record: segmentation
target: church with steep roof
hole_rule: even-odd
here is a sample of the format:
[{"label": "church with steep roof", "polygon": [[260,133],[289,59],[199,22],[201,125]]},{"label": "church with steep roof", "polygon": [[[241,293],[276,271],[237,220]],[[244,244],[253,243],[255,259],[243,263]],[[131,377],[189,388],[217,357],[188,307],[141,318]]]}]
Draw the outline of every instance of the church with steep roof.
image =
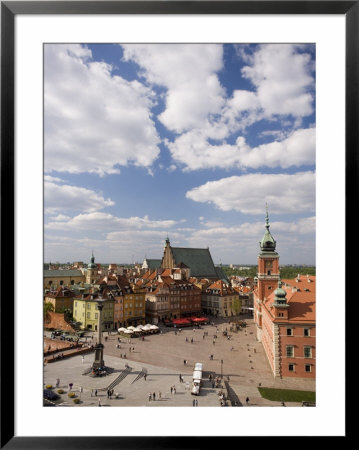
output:
[{"label": "church with steep roof", "polygon": [[186,272],[186,278],[193,277],[199,279],[217,280],[219,279],[228,282],[227,277],[221,267],[216,267],[213,262],[209,248],[196,248],[174,247],[171,246],[169,238],[167,237],[165,242],[164,253],[161,263],[161,269],[173,269],[178,268]]}]

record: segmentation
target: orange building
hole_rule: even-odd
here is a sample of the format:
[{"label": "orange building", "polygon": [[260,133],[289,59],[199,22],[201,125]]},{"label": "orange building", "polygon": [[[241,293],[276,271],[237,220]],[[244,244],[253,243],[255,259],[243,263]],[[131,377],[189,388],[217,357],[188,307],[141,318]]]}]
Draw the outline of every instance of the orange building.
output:
[{"label": "orange building", "polygon": [[279,267],[279,255],[275,251],[276,243],[269,231],[269,222],[267,213],[266,222],[266,231],[260,243],[261,252],[258,256],[258,277],[257,285],[254,291],[254,318],[256,326],[257,338],[262,344],[274,376],[279,377],[315,378],[316,347],[315,342],[316,335],[315,302],[315,277],[299,275],[293,280],[280,280]]}]

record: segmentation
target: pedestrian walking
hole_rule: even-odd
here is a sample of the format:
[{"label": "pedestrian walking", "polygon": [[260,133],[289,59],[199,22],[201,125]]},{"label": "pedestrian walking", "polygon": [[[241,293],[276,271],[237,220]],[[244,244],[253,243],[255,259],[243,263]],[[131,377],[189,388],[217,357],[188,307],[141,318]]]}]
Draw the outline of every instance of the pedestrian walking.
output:
[{"label": "pedestrian walking", "polygon": [[198,407],[198,401],[196,398],[195,402],[195,406]]},{"label": "pedestrian walking", "polygon": [[82,354],[82,365],[84,362],[84,356]]},{"label": "pedestrian walking", "polygon": [[173,392],[173,387],[171,385],[171,395]]},{"label": "pedestrian walking", "polygon": [[191,338],[191,343],[193,343],[193,338]]},{"label": "pedestrian walking", "polygon": [[246,401],[247,406],[249,403],[249,398],[247,396]]},{"label": "pedestrian walking", "polygon": [[148,374],[144,373],[144,379],[146,382],[147,375]]},{"label": "pedestrian walking", "polygon": [[154,391],[152,395],[154,402],[156,398],[156,395]]},{"label": "pedestrian walking", "polygon": [[95,395],[96,397],[98,392],[96,388],[95,393]]},{"label": "pedestrian walking", "polygon": [[98,406],[101,407],[101,400],[99,397],[98,402]]},{"label": "pedestrian walking", "polygon": [[213,340],[213,345],[215,345],[215,340]]},{"label": "pedestrian walking", "polygon": [[185,341],[188,342],[188,338],[186,336]]},{"label": "pedestrian walking", "polygon": [[197,406],[196,405],[196,402],[194,398],[193,400],[193,407]]},{"label": "pedestrian walking", "polygon": [[158,394],[159,399],[161,399],[161,395],[162,395],[160,391]]},{"label": "pedestrian walking", "polygon": [[59,387],[60,383],[60,379],[58,378],[57,377],[56,383],[56,387]]},{"label": "pedestrian walking", "polygon": [[152,394],[150,391],[149,396],[149,401],[153,400],[152,399]]},{"label": "pedestrian walking", "polygon": [[176,389],[174,385],[173,388],[173,393],[176,394]]},{"label": "pedestrian walking", "polygon": [[69,390],[70,392],[73,386],[73,383],[69,383]]}]

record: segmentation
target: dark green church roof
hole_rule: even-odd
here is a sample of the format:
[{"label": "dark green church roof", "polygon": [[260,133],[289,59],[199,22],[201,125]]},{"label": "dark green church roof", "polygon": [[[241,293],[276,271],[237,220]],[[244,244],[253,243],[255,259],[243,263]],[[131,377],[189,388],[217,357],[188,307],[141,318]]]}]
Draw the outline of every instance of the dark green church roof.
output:
[{"label": "dark green church roof", "polygon": [[161,267],[161,259],[150,259],[146,258],[145,260],[147,264],[149,270],[150,269],[156,269]]},{"label": "dark green church roof", "polygon": [[209,249],[195,248],[185,248],[171,247],[176,264],[184,263],[186,265],[190,268],[190,273],[191,277],[204,278],[217,278],[217,274]]}]

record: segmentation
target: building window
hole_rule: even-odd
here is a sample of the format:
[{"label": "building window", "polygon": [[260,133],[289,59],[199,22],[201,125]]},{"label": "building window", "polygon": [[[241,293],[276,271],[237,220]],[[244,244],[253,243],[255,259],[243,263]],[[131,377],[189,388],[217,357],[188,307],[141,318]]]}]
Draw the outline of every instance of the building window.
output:
[{"label": "building window", "polygon": [[289,357],[294,357],[294,347],[292,346],[286,346],[286,356]]},{"label": "building window", "polygon": [[294,372],[294,364],[289,364],[288,367],[288,371],[290,372]]},{"label": "building window", "polygon": [[89,302],[87,305],[88,310],[89,309],[91,309],[91,305]]},{"label": "building window", "polygon": [[60,280],[60,285],[63,285],[64,281],[63,283],[63,280]]},{"label": "building window", "polygon": [[304,331],[304,335],[305,337],[309,337],[310,335],[310,329],[309,328],[305,328]]},{"label": "building window", "polygon": [[306,347],[305,345],[304,350],[304,357],[307,358],[312,358],[312,348],[310,347]]},{"label": "building window", "polygon": [[87,319],[90,319],[90,313],[88,311],[87,315]]},{"label": "building window", "polygon": [[48,283],[51,287],[52,284],[52,281],[51,279]]},{"label": "building window", "polygon": [[293,336],[293,329],[291,328],[287,328],[287,336]]},{"label": "building window", "polygon": [[95,319],[98,319],[98,313],[95,313]]},{"label": "building window", "polygon": [[311,365],[309,364],[305,364],[305,371],[306,373],[310,373],[311,371]]}]

